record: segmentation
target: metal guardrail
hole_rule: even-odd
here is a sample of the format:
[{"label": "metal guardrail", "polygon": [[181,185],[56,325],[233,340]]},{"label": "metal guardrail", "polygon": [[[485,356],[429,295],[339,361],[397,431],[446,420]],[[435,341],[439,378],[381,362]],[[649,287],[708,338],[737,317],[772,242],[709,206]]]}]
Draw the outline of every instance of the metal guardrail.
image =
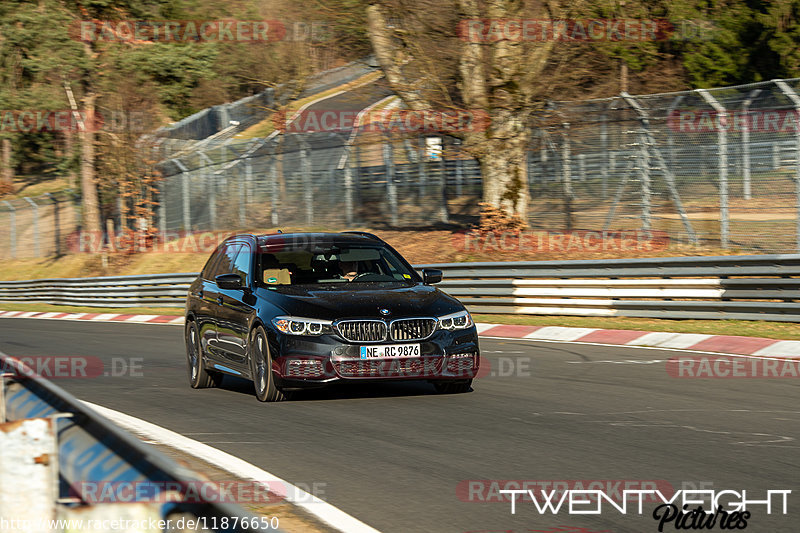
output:
[{"label": "metal guardrail", "polygon": [[[657,318],[762,320],[800,322],[800,254],[776,255],[652,258],[565,261],[463,263],[418,265],[414,268],[437,268],[443,270],[445,279],[438,287],[460,299],[473,313],[593,316],[615,316]],[[0,282],[0,302],[33,302],[100,307],[137,307],[141,306],[182,307],[188,287],[197,273],[182,273],[142,276],[58,279]]]},{"label": "metal guardrail", "polygon": [[[237,505],[226,502],[214,484],[126,432],[53,383],[35,374],[33,369],[16,358],[0,353],[0,369],[15,370],[0,377],[0,438],[3,442],[3,457],[15,460],[18,467],[0,471],[2,499],[14,499],[21,504],[5,509],[15,518],[36,523],[38,519],[88,519],[155,518],[160,520],[199,519],[213,531],[242,532],[276,531]],[[125,484],[158,487],[163,499],[151,492],[145,492],[145,500],[138,503],[122,500],[115,503],[83,501],[77,488],[88,484],[111,487]],[[187,502],[160,491],[177,490],[178,497],[185,487],[203,485],[203,500]],[[29,436],[32,431],[37,431],[36,441],[45,442],[45,453],[35,449]],[[134,517],[129,510],[134,508],[138,509]]]}]

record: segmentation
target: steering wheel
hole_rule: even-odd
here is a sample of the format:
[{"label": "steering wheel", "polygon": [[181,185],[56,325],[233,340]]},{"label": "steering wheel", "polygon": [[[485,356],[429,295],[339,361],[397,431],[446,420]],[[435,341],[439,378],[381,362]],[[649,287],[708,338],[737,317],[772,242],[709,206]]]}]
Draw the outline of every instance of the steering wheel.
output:
[{"label": "steering wheel", "polygon": [[[351,281],[385,281],[390,277],[385,275],[373,272],[365,272],[356,275]],[[390,279],[394,282],[394,277]]]}]

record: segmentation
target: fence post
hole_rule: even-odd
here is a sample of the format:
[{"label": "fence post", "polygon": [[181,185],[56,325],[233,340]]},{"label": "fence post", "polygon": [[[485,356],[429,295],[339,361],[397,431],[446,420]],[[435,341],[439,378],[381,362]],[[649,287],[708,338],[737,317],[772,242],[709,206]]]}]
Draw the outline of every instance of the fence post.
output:
[{"label": "fence post", "polygon": [[602,154],[601,155],[602,160],[601,167],[601,193],[603,198],[607,198],[607,188],[611,154],[608,148],[608,116],[604,113],[601,117],[601,122],[600,137]]},{"label": "fence post", "polygon": [[240,179],[238,180],[239,206],[239,219],[240,227],[244,228],[246,225],[246,188],[250,180],[249,173],[249,161],[245,159],[245,176],[244,180]]},{"label": "fence post", "polygon": [[771,148],[772,148],[772,170],[776,170],[779,169],[781,160],[780,153],[780,146],[777,144],[773,144]]},{"label": "fence post", "polygon": [[10,232],[9,237],[10,243],[11,257],[16,258],[17,243],[16,226],[16,210],[11,203],[7,201],[2,202],[7,205],[9,209],[10,227]]},{"label": "fence post", "polygon": [[640,135],[639,164],[639,170],[641,187],[642,215],[642,230],[646,232],[651,229],[651,181],[649,164],[648,145],[648,139],[647,132],[643,123]]},{"label": "fence post", "polygon": [[674,125],[670,126],[670,124],[674,124],[675,121],[670,122],[670,117],[678,106],[683,100],[686,97],[682,95],[676,97],[667,109],[666,117],[667,115],[667,133],[668,155],[669,164],[674,176],[675,172],[674,138],[673,131]]},{"label": "fence post", "polygon": [[564,130],[562,148],[562,182],[564,199],[565,221],[567,231],[571,231],[574,225],[572,209],[573,193],[571,177],[570,158],[570,152],[569,123],[563,123]]},{"label": "fence post", "polygon": [[211,230],[216,230],[217,226],[216,183],[214,179],[214,175],[211,171],[210,165],[214,162],[203,152],[198,150],[198,155],[206,161],[206,166],[202,167],[203,176],[205,177],[209,211],[209,224]]},{"label": "fence post", "polygon": [[747,98],[742,105],[743,116],[744,120],[742,126],[741,143],[742,163],[743,185],[743,196],[746,201],[752,199],[751,192],[751,168],[749,142],[750,142],[749,135],[750,128],[749,119],[749,107],[754,99],[762,90],[756,89],[749,93]]},{"label": "fence post", "polygon": [[720,239],[722,248],[729,248],[729,224],[727,162],[727,121],[728,119],[726,110],[706,89],[698,89],[697,91],[702,97],[717,113],[718,151],[719,188],[720,202]]},{"label": "fence post", "polygon": [[[795,148],[796,152],[795,159],[795,175],[796,213],[797,218],[796,223],[796,249],[800,253],[800,131],[795,127]],[[795,107],[795,111],[798,116],[795,117],[795,122],[800,114],[800,98],[792,88],[783,81],[777,80],[775,83],[779,88],[792,102]]]},{"label": "fence post", "polygon": [[419,147],[418,170],[418,175],[420,190],[420,198],[425,197],[426,181],[427,183],[426,169],[427,159],[426,161],[427,151],[425,143],[425,138],[421,136],[418,141]]},{"label": "fence post", "polygon": [[34,230],[35,252],[35,257],[40,257],[40,244],[39,221],[39,217],[38,206],[32,199],[28,197],[24,197],[24,200],[28,202],[32,206],[34,210]]},{"label": "fence post", "polygon": [[272,157],[269,174],[270,206],[270,214],[271,224],[276,227],[279,223],[278,206],[279,196],[279,192],[277,172],[277,154],[274,146],[273,145]]},{"label": "fence post", "polygon": [[60,237],[60,214],[59,203],[58,199],[54,197],[52,193],[47,193],[45,196],[49,198],[53,203],[54,227],[54,247],[56,256],[61,256]]},{"label": "fence post", "polygon": [[398,204],[395,180],[395,171],[393,155],[393,147],[389,139],[385,139],[383,145],[383,161],[385,169],[386,185],[388,204],[388,208],[390,212],[390,218],[392,226],[397,227],[398,223]]},{"label": "fence post", "polygon": [[349,225],[353,224],[353,180],[351,163],[349,157],[344,168],[345,203],[345,214],[346,224]]},{"label": "fence post", "polygon": [[440,217],[440,221],[444,223],[449,223],[448,192],[446,170],[446,163],[445,156],[446,152],[445,139],[446,138],[442,137],[442,149],[439,163],[440,169],[441,204]]},{"label": "fence post", "polygon": [[182,204],[182,223],[184,232],[188,232],[191,231],[190,199],[188,168],[179,160],[179,159],[175,158],[171,159],[178,167],[181,172]]},{"label": "fence post", "polygon": [[305,213],[305,221],[308,226],[312,225],[314,221],[314,210],[313,201],[314,203],[313,193],[311,171],[311,163],[309,155],[309,147],[307,143],[302,137],[299,137],[302,148],[300,153],[301,157],[301,168],[304,191]]}]

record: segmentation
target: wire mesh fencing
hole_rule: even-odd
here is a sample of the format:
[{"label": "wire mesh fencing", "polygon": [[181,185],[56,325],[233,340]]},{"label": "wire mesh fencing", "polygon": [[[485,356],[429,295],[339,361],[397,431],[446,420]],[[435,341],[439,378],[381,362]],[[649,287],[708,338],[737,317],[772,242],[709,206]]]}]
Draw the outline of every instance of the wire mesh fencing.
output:
[{"label": "wire mesh fencing", "polygon": [[[552,102],[532,135],[526,163],[530,203],[527,221],[531,229],[554,233],[570,231],[631,231],[660,232],[673,242],[756,253],[800,252],[800,78],[714,89],[634,96],[624,94],[611,98],[578,102]],[[449,223],[463,227],[476,221],[483,188],[480,167],[456,138],[433,134],[417,137],[386,133],[319,132],[289,133],[256,139],[217,138],[199,142],[166,139],[158,145],[162,178],[155,216],[156,229],[164,233],[213,230],[230,231],[275,227],[301,227],[318,230],[355,226],[414,228]],[[79,211],[67,198],[41,197],[0,202],[0,219],[7,229],[0,236],[0,251],[4,257],[47,256],[69,250],[68,236],[79,229]]]}]

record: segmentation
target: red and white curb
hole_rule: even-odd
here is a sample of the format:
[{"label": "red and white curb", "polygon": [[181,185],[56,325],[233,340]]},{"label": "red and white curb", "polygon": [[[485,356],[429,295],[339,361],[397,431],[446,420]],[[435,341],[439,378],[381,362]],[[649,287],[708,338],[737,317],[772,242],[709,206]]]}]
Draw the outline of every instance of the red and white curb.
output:
[{"label": "red and white curb", "polygon": [[96,322],[120,322],[137,323],[160,324],[175,324],[182,325],[184,321],[183,316],[142,314],[87,313],[34,312],[15,311],[0,311],[0,318],[54,319],[59,320],[91,321]]},{"label": "red and white curb", "polygon": [[[486,323],[477,323],[478,333],[484,337],[515,338],[533,340],[647,347],[770,357],[800,358],[800,341],[780,340],[754,337],[662,332],[547,326],[502,325]],[[181,325],[185,322],[183,316],[161,315],[95,313],[73,313],[6,311],[0,310],[0,318],[50,319],[101,322],[134,323]]]},{"label": "red and white curb", "polygon": [[502,325],[482,323],[477,324],[479,334],[484,337],[516,338],[534,340],[572,342],[594,344],[632,346],[677,349],[705,352],[716,352],[728,354],[774,357],[800,358],[800,341],[779,340],[773,339],[738,336],[677,333],[547,326]]}]

